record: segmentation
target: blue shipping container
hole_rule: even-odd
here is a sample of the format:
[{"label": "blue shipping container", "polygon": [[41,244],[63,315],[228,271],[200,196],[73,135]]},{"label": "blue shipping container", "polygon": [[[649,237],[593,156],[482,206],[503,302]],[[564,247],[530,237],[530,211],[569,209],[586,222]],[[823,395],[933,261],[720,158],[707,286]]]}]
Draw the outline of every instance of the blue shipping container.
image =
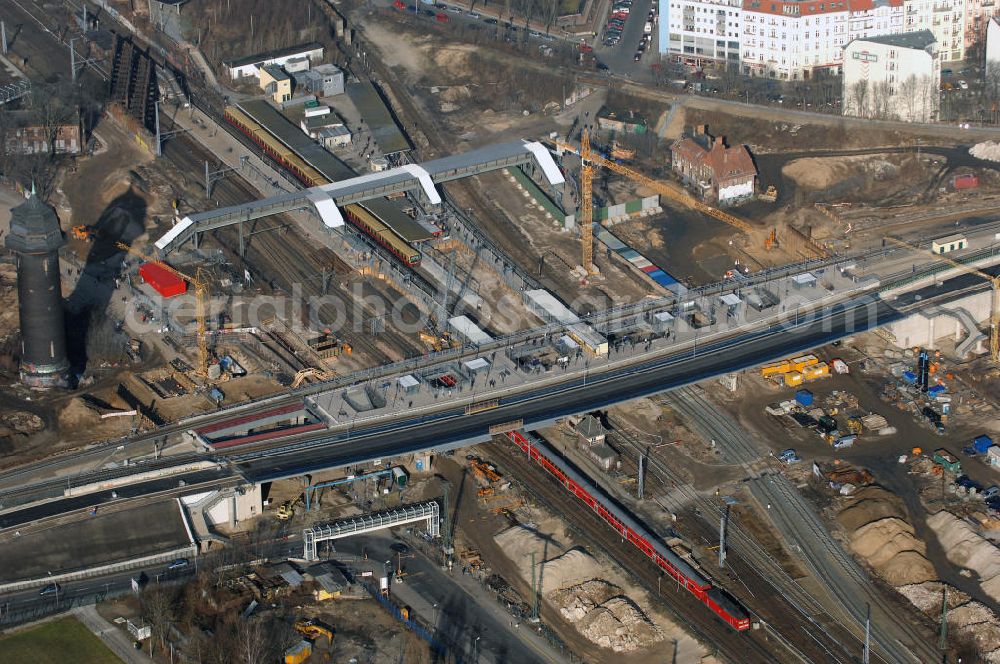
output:
[{"label": "blue shipping container", "polygon": [[904,371],[902,376],[905,381],[909,383],[915,383],[917,378],[915,373],[911,371]]},{"label": "blue shipping container", "polygon": [[944,393],[948,390],[945,386],[938,384],[939,385],[934,385],[928,388],[928,394],[933,397]]},{"label": "blue shipping container", "polygon": [[814,397],[812,393],[808,390],[800,390],[796,392],[795,398],[797,402],[801,405],[807,407],[812,406],[814,401]]},{"label": "blue shipping container", "polygon": [[978,454],[984,454],[993,444],[992,439],[986,435],[982,435],[974,439],[973,446]]}]

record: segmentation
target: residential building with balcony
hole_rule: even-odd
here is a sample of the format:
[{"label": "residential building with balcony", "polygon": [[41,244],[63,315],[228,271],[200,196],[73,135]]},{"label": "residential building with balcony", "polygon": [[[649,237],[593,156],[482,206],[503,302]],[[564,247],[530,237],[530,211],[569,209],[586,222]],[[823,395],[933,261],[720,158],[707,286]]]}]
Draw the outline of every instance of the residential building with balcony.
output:
[{"label": "residential building with balcony", "polygon": [[700,66],[712,62],[738,66],[740,59],[742,0],[660,0],[660,54],[690,65]]}]

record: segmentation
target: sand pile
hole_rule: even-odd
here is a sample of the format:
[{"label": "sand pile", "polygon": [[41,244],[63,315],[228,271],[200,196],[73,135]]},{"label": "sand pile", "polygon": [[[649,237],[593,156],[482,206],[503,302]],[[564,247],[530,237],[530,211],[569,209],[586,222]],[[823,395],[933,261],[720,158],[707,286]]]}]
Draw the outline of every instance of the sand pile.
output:
[{"label": "sand pile", "polygon": [[868,486],[857,491],[838,515],[837,520],[849,534],[851,549],[859,556],[865,559],[877,573],[893,586],[915,584],[936,579],[936,574],[932,565],[925,557],[926,545],[916,537],[913,527],[905,521],[905,512],[899,499],[893,494],[877,486]]},{"label": "sand pile", "polygon": [[618,652],[629,652],[652,645],[664,639],[664,635],[631,600],[621,594],[618,587],[597,578],[581,584],[555,591],[550,598],[567,620],[573,623],[583,635],[598,646]]},{"label": "sand pile", "polygon": [[969,153],[973,156],[982,159],[992,161],[1000,161],[1000,142],[988,141],[979,143],[970,148]]},{"label": "sand pile", "polygon": [[980,536],[969,523],[946,511],[941,511],[928,518],[927,523],[937,536],[950,562],[975,572],[978,576],[982,590],[994,600],[1000,601],[1000,550],[994,544]]},{"label": "sand pile", "polygon": [[903,520],[893,517],[887,517],[861,526],[851,536],[851,549],[866,560],[887,582],[895,586],[919,583],[935,579],[936,575],[932,565],[925,557],[926,549],[924,543],[915,537],[913,527]]}]

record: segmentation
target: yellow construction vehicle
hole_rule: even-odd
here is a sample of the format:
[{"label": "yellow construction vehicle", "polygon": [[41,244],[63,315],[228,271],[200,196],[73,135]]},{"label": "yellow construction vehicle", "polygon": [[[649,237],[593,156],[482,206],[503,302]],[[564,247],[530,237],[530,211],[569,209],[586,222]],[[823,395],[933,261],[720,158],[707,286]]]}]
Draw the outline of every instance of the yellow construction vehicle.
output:
[{"label": "yellow construction vehicle", "polygon": [[97,230],[91,227],[84,225],[76,225],[71,228],[71,234],[74,239],[86,241],[93,241],[97,236]]},{"label": "yellow construction vehicle", "polygon": [[946,256],[922,249],[895,237],[886,236],[886,240],[903,247],[927,253],[937,260],[941,260],[955,268],[984,279],[990,286],[992,291],[990,315],[990,345],[989,356],[992,363],[1000,365],[1000,276],[994,276]]},{"label": "yellow construction vehicle", "polygon": [[155,262],[169,272],[192,285],[195,289],[196,303],[197,338],[199,353],[199,373],[203,376],[208,376],[209,354],[208,349],[206,317],[207,313],[208,283],[203,271],[199,266],[194,277],[187,275],[164,263],[145,255],[123,242],[118,242],[116,247],[149,262]]},{"label": "yellow construction vehicle", "polygon": [[333,643],[334,636],[333,629],[327,625],[314,619],[296,621],[294,624],[295,631],[311,639],[316,640],[325,637],[330,645]]},{"label": "yellow construction vehicle", "polygon": [[570,144],[558,141],[554,143],[556,148],[578,154],[581,159],[581,203],[579,212],[582,246],[582,264],[588,274],[595,274],[595,269],[592,262],[593,248],[592,226],[593,220],[593,191],[592,186],[594,167],[601,166],[626,177],[655,191],[673,202],[686,206],[730,225],[744,233],[750,234],[752,228],[748,222],[736,216],[713,207],[694,198],[678,185],[649,177],[635,170],[604,158],[591,150],[589,130],[585,128],[581,135],[581,147],[577,148]]},{"label": "yellow construction vehicle", "polygon": [[477,497],[485,498],[493,495],[495,491],[493,487],[484,487],[477,491]]},{"label": "yellow construction vehicle", "polygon": [[776,187],[773,184],[767,187],[765,192],[759,195],[759,199],[768,202],[774,202],[777,200],[778,194]]},{"label": "yellow construction vehicle", "polygon": [[295,514],[294,509],[296,505],[302,502],[302,497],[300,494],[296,499],[283,502],[277,509],[275,513],[276,518],[281,521],[289,521]]},{"label": "yellow construction vehicle", "polygon": [[451,334],[447,332],[437,335],[427,331],[422,330],[418,334],[421,340],[436,352],[450,348],[452,344]]},{"label": "yellow construction vehicle", "polygon": [[860,435],[863,430],[863,425],[861,419],[856,417],[850,417],[847,421],[847,428],[851,434]]},{"label": "yellow construction vehicle", "polygon": [[779,245],[777,240],[776,229],[772,229],[769,235],[765,240],[764,246],[766,250],[770,250]]}]

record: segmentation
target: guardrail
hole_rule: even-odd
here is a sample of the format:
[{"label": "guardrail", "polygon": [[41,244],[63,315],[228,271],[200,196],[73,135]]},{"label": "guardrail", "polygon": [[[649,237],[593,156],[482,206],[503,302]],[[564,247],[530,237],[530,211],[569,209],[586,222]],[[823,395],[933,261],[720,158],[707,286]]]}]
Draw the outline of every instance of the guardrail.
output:
[{"label": "guardrail", "polygon": [[45,586],[51,583],[60,583],[102,576],[163,563],[169,563],[178,558],[187,556],[194,557],[198,552],[197,545],[190,544],[183,547],[159,554],[155,554],[77,571],[47,576],[29,580],[0,584],[0,594],[17,592]]}]

